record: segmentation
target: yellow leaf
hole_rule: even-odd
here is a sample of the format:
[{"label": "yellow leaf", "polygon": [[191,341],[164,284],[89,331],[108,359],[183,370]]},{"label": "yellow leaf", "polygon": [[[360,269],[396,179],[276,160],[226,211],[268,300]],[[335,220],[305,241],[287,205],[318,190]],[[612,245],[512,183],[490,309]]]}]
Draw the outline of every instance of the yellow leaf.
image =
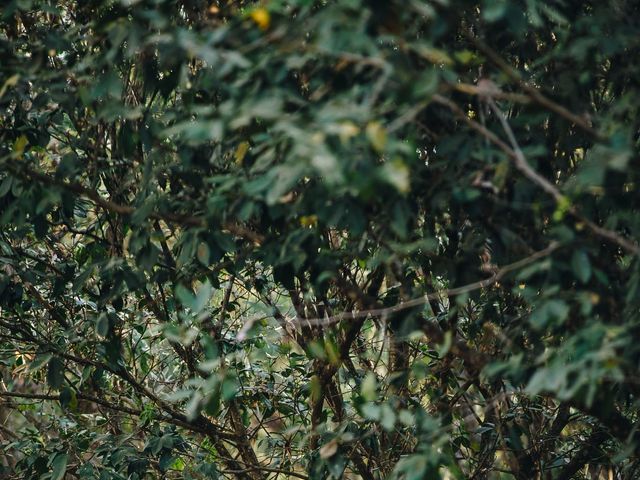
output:
[{"label": "yellow leaf", "polygon": [[502,190],[505,185],[506,181],[508,177],[510,166],[510,161],[501,161],[496,167],[494,173],[493,181],[492,183],[496,186],[498,190]]},{"label": "yellow leaf", "polygon": [[12,87],[16,85],[20,77],[19,74],[14,74],[5,81],[3,85],[0,89],[0,98],[4,95],[9,87]]},{"label": "yellow leaf", "polygon": [[375,150],[379,152],[383,151],[386,144],[387,140],[386,132],[383,126],[378,122],[369,122],[366,128],[366,134]]},{"label": "yellow leaf", "polygon": [[317,215],[311,215],[307,216],[304,216],[300,217],[300,222],[301,226],[306,227],[314,227],[318,224],[318,219]]},{"label": "yellow leaf", "polygon": [[13,148],[13,156],[16,158],[21,158],[28,143],[28,139],[25,135],[21,135],[23,136],[18,137],[14,143]]},{"label": "yellow leaf", "polygon": [[474,53],[471,51],[466,49],[461,51],[455,52],[454,56],[461,64],[466,65],[472,62],[476,57]]},{"label": "yellow leaf", "polygon": [[311,137],[311,142],[316,145],[319,145],[323,143],[325,139],[325,135],[324,134],[320,132],[315,132]]},{"label": "yellow leaf", "polygon": [[361,130],[354,123],[349,121],[346,121],[338,124],[337,128],[338,134],[342,143],[346,143],[349,139],[357,135]]},{"label": "yellow leaf", "polygon": [[339,366],[341,362],[340,356],[337,345],[331,340],[327,340],[325,343],[325,351],[327,355],[329,362],[335,366]]},{"label": "yellow leaf", "polygon": [[246,154],[249,149],[249,143],[245,141],[246,142],[241,142],[238,146],[235,152],[235,157],[236,163],[242,165],[244,159]]},{"label": "yellow leaf", "polygon": [[377,396],[377,382],[375,374],[373,372],[369,371],[362,382],[361,387],[361,395],[365,401],[372,402],[376,400]]},{"label": "yellow leaf", "polygon": [[316,374],[311,379],[309,385],[310,399],[313,403],[319,401],[322,397],[322,387],[320,383],[320,380]]},{"label": "yellow leaf", "polygon": [[553,215],[553,219],[557,222],[562,221],[566,213],[570,211],[572,207],[571,202],[569,198],[565,196],[561,196],[558,201],[556,209]]},{"label": "yellow leaf", "polygon": [[410,188],[410,171],[406,164],[400,159],[395,159],[395,160],[384,165],[383,170],[386,181],[395,187],[400,193],[407,193]]},{"label": "yellow leaf", "polygon": [[270,13],[264,8],[258,8],[253,10],[250,14],[250,16],[260,29],[264,31],[268,29],[270,25]]},{"label": "yellow leaf", "polygon": [[337,452],[338,448],[338,443],[335,438],[331,440],[331,441],[325,444],[320,448],[319,452],[321,459],[327,459],[333,456]]},{"label": "yellow leaf", "polygon": [[454,63],[450,56],[444,51],[439,49],[424,45],[419,45],[416,49],[417,53],[423,58],[431,63],[439,65],[451,65]]}]

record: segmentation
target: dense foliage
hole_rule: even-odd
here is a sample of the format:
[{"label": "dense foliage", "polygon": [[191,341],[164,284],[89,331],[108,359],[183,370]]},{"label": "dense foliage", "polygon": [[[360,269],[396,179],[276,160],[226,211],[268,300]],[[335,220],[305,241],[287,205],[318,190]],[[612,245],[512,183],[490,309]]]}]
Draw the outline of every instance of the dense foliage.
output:
[{"label": "dense foliage", "polygon": [[45,479],[241,478],[492,479],[638,478],[640,365],[640,196],[637,189],[640,173],[640,8],[635,0],[275,0],[259,3],[192,0],[5,0],[0,10],[0,424],[2,478]]}]

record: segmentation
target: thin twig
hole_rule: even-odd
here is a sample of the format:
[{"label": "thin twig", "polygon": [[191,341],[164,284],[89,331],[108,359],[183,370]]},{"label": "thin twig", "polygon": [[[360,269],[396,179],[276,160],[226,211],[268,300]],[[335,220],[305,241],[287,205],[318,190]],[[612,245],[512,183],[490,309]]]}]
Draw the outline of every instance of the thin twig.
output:
[{"label": "thin twig", "polygon": [[573,113],[563,106],[558,104],[547,97],[537,88],[524,81],[519,72],[504,60],[501,56],[482,41],[469,32],[466,32],[466,36],[472,41],[481,52],[513,81],[519,85],[534,102],[562,117],[591,135],[598,140],[605,140],[604,136],[592,127],[587,118]]},{"label": "thin twig", "polygon": [[500,110],[491,96],[485,98],[487,103],[498,118],[505,133],[510,142],[516,167],[520,172],[543,190],[553,197],[555,201],[559,203],[566,202],[565,198],[555,186],[545,178],[539,174],[531,167],[527,161],[503,112]]},{"label": "thin twig", "polygon": [[[509,101],[509,102],[525,104],[531,103],[531,99],[529,96],[522,94],[510,92],[504,92],[498,89],[493,96],[495,99]],[[485,96],[485,91],[481,86],[464,83],[456,83],[454,84],[450,84],[451,89],[466,94],[476,96]]]},{"label": "thin twig", "polygon": [[349,320],[365,318],[368,316],[379,317],[383,317],[418,306],[423,305],[434,299],[439,299],[443,295],[451,297],[460,295],[491,286],[496,283],[507,274],[532,263],[551,254],[561,246],[558,242],[552,242],[549,246],[542,250],[538,251],[527,257],[499,269],[489,278],[454,288],[428,294],[405,301],[389,307],[380,308],[365,310],[354,312],[343,312],[322,318],[302,318],[297,315],[295,317],[286,319],[288,323],[296,323],[314,326],[325,326],[337,323],[343,320]]},{"label": "thin twig", "polygon": [[640,256],[640,247],[634,242],[629,240],[617,233],[599,226],[587,218],[574,206],[568,204],[568,199],[551,183],[532,169],[515,141],[515,137],[503,113],[497,107],[490,97],[484,98],[494,105],[499,113],[498,117],[509,139],[517,148],[513,148],[484,126],[470,118],[456,103],[440,95],[436,94],[432,97],[433,101],[448,107],[456,116],[471,128],[486,138],[514,160],[516,168],[524,175],[552,196],[556,202],[568,210],[565,210],[586,226],[592,233],[621,247],[629,253]]},{"label": "thin twig", "polygon": [[[77,183],[64,181],[36,171],[26,167],[18,168],[5,163],[3,166],[14,174],[29,180],[34,180],[47,185],[56,186],[90,200],[97,205],[108,211],[122,215],[131,215],[136,212],[136,208],[132,206],[119,204],[103,197],[96,191],[85,187]],[[207,227],[207,220],[201,216],[187,215],[175,213],[153,211],[148,214],[148,217],[154,220],[162,220],[167,222],[185,226],[196,227]],[[233,223],[225,223],[222,228],[233,234],[251,241],[256,244],[262,243],[264,238],[260,235],[239,224]]]}]

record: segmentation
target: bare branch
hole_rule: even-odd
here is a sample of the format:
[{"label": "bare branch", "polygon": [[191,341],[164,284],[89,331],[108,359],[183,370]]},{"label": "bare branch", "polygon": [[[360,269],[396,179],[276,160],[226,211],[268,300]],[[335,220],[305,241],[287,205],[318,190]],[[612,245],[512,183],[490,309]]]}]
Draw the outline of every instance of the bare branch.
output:
[{"label": "bare branch", "polygon": [[285,319],[289,323],[296,323],[314,326],[326,326],[334,324],[344,320],[362,319],[368,316],[377,317],[386,317],[395,313],[425,304],[434,299],[440,299],[443,295],[451,297],[460,295],[491,286],[503,278],[506,274],[519,269],[549,255],[559,248],[560,244],[556,242],[552,242],[549,246],[542,250],[538,251],[527,257],[499,269],[489,278],[454,288],[438,292],[431,293],[402,302],[390,307],[378,308],[353,312],[343,312],[322,318],[302,318],[297,316]]},{"label": "bare branch", "polygon": [[469,32],[466,32],[466,36],[473,42],[480,51],[484,54],[513,81],[517,83],[535,103],[555,113],[583,130],[599,140],[604,140],[603,135],[593,128],[589,121],[585,117],[574,114],[564,107],[558,104],[547,97],[537,88],[524,81],[519,72],[506,62],[500,55],[479,39]]},{"label": "bare branch", "polygon": [[[519,171],[551,196],[558,203],[563,206],[568,202],[565,196],[551,183],[532,169],[518,146],[512,131],[502,112],[496,107],[495,102],[491,101],[505,132],[512,143],[516,148],[512,148],[495,134],[479,123],[468,117],[462,109],[451,100],[436,94],[432,97],[434,101],[447,107],[461,120],[471,128],[486,138],[513,159],[516,167]],[[576,207],[570,205],[566,207],[568,212],[581,222],[585,224],[592,233],[621,247],[629,253],[640,256],[640,248],[636,243],[629,240],[617,233],[599,226],[582,215]]]}]

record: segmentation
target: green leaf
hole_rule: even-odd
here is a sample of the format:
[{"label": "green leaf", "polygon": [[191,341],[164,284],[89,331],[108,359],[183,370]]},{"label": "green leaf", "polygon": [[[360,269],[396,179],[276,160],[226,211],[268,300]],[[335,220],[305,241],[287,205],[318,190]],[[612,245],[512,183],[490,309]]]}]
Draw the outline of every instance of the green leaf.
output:
[{"label": "green leaf", "polygon": [[52,472],[51,475],[51,480],[62,480],[65,476],[67,470],[68,458],[68,454],[58,453],[56,455],[51,463]]},{"label": "green leaf", "polygon": [[15,86],[20,78],[20,74],[14,74],[5,80],[1,88],[0,89],[0,98],[2,98],[8,89]]},{"label": "green leaf", "polygon": [[347,458],[338,452],[338,453],[331,457],[331,461],[327,462],[327,468],[332,477],[331,478],[339,479],[343,478],[345,469],[347,464]]},{"label": "green leaf", "polygon": [[11,177],[5,177],[0,185],[0,198],[5,196],[11,190],[12,182],[13,181]]},{"label": "green leaf", "polygon": [[63,361],[58,357],[53,356],[48,364],[47,379],[49,386],[53,389],[60,389],[64,383],[65,376],[64,375],[64,371],[65,367]]},{"label": "green leaf", "polygon": [[373,372],[367,372],[367,373],[361,385],[361,394],[364,400],[370,402],[376,401],[377,395],[377,383],[375,375]]},{"label": "green leaf", "polygon": [[35,372],[39,370],[47,364],[52,359],[53,354],[49,353],[43,354],[38,354],[30,364],[28,369],[32,372]]},{"label": "green leaf", "polygon": [[236,377],[226,377],[222,383],[221,389],[222,399],[225,401],[229,401],[235,397],[239,389],[239,385],[238,381]]},{"label": "green leaf", "polygon": [[161,472],[165,472],[166,471],[173,465],[176,460],[176,457],[174,456],[169,452],[164,451],[161,456],[158,463],[158,467]]},{"label": "green leaf", "polygon": [[197,259],[203,266],[208,267],[210,264],[210,250],[209,245],[205,242],[199,242],[197,249]]},{"label": "green leaf", "polygon": [[507,10],[508,3],[504,0],[485,0],[481,9],[482,17],[484,20],[491,23],[500,20],[505,14]]},{"label": "green leaf", "polygon": [[364,418],[370,420],[379,421],[381,414],[381,407],[371,402],[367,402],[361,406],[361,411]]},{"label": "green leaf", "polygon": [[110,323],[109,318],[107,314],[103,312],[99,314],[96,318],[95,328],[96,334],[103,338],[107,337],[110,331]]},{"label": "green leaf", "polygon": [[384,165],[382,171],[382,178],[387,182],[392,185],[401,193],[407,193],[410,189],[410,171],[406,164],[401,159],[397,159]]},{"label": "green leaf", "polygon": [[60,396],[59,401],[63,409],[68,409],[74,412],[77,407],[78,402],[77,401],[77,396],[76,391],[69,387],[63,387],[60,392]]},{"label": "green leaf", "polygon": [[379,152],[383,151],[387,142],[387,135],[385,130],[383,126],[378,122],[369,122],[366,127],[366,134],[375,150]]},{"label": "green leaf", "polygon": [[569,313],[569,306],[564,301],[556,299],[551,299],[538,306],[530,316],[529,321],[534,328],[541,330],[549,326],[559,326],[565,321]]},{"label": "green leaf", "polygon": [[390,431],[394,430],[396,419],[396,415],[394,411],[389,404],[385,403],[381,406],[380,413],[380,424],[385,430]]},{"label": "green leaf", "polygon": [[200,414],[202,407],[203,394],[199,391],[195,391],[186,406],[185,411],[188,420],[191,421],[195,420]]},{"label": "green leaf", "polygon": [[24,135],[19,136],[14,143],[13,148],[13,156],[16,158],[21,158],[26,148],[29,143],[28,138]]},{"label": "green leaf", "polygon": [[413,427],[415,424],[415,416],[408,410],[403,409],[399,412],[398,416],[398,420],[404,425],[408,427]]},{"label": "green leaf", "polygon": [[209,302],[212,296],[213,292],[213,288],[210,282],[206,281],[200,288],[190,307],[195,314],[197,314],[201,312]]},{"label": "green leaf", "polygon": [[579,280],[583,283],[587,283],[591,276],[591,265],[587,253],[583,250],[575,250],[572,256],[571,265],[574,273]]},{"label": "green leaf", "polygon": [[193,304],[195,300],[195,296],[193,295],[191,291],[181,284],[178,284],[175,288],[175,294],[180,303],[185,307],[190,308],[192,304]]}]

